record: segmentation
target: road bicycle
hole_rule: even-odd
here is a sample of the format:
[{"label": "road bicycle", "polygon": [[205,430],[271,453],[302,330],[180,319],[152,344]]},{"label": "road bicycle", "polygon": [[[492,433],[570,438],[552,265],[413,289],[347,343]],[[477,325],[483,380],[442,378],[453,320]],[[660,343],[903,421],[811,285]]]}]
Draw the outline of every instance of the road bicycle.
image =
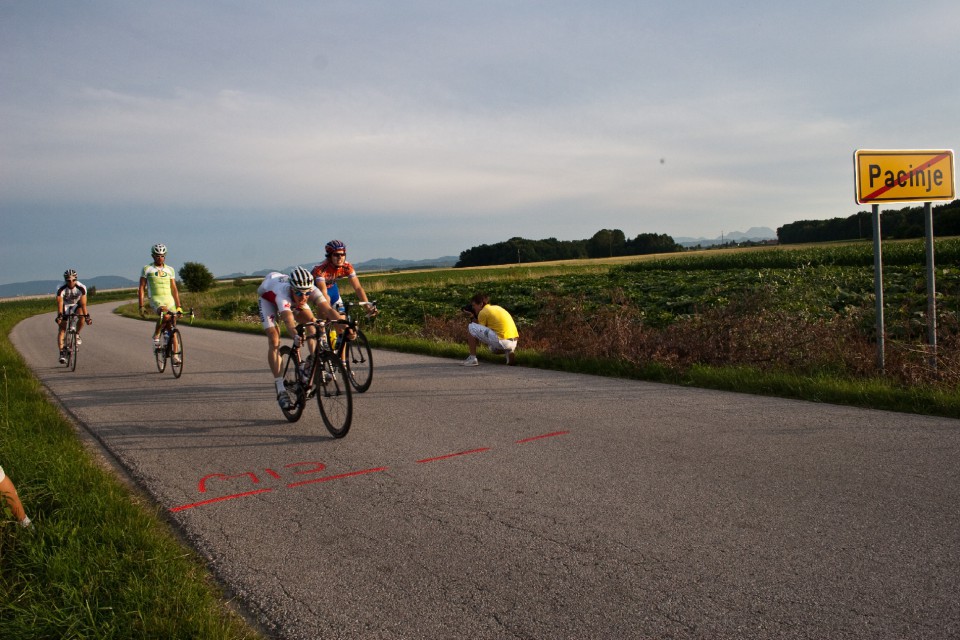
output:
[{"label": "road bicycle", "polygon": [[346,304],[344,308],[346,319],[354,329],[357,336],[352,340],[341,339],[332,323],[327,323],[326,336],[328,345],[341,359],[349,375],[349,382],[358,393],[362,393],[368,390],[372,382],[373,372],[372,352],[365,334],[356,326],[356,322],[351,316],[350,311],[351,307],[364,306],[375,307],[376,300],[368,302],[351,302]]},{"label": "road bicycle", "polygon": [[78,324],[81,319],[86,320],[90,318],[89,314],[79,314],[74,311],[67,315],[67,324],[63,348],[66,361],[64,365],[75,372],[79,355],[79,349],[80,345],[78,333]]},{"label": "road bicycle", "polygon": [[[348,433],[352,420],[352,393],[347,372],[339,356],[330,349],[325,339],[325,321],[298,324],[296,329],[299,342],[294,340],[294,345],[303,345],[307,339],[315,341],[314,355],[305,359],[301,358],[301,346],[285,346],[280,347],[281,371],[284,387],[292,403],[289,408],[281,408],[288,421],[295,422],[299,420],[308,400],[316,396],[320,412],[325,425],[334,438],[342,438]],[[347,321],[334,321],[349,327]],[[307,328],[313,328],[312,333],[307,333]]]},{"label": "road bicycle", "polygon": [[177,319],[182,316],[183,312],[173,312],[173,311],[160,312],[160,315],[166,314],[171,320],[171,326],[161,332],[161,342],[153,348],[157,367],[162,374],[165,370],[169,359],[171,365],[171,370],[175,378],[181,378],[183,367],[183,341],[180,333],[176,326]]}]

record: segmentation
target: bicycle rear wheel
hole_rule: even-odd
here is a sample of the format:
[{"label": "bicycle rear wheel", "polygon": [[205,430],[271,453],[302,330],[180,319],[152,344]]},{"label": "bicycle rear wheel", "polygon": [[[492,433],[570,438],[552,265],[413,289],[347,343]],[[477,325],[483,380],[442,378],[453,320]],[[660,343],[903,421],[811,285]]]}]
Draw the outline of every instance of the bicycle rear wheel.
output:
[{"label": "bicycle rear wheel", "polygon": [[352,419],[352,399],[351,386],[347,380],[348,375],[339,357],[335,354],[328,352],[314,355],[321,358],[315,381],[317,388],[316,394],[321,415],[328,430],[335,438],[341,438],[346,435],[350,427]]},{"label": "bicycle rear wheel", "polygon": [[174,328],[171,332],[168,344],[168,351],[170,352],[172,372],[175,378],[179,378],[182,374],[183,366],[183,345],[182,336],[178,329]]},{"label": "bicycle rear wheel", "polygon": [[67,357],[67,363],[72,372],[76,370],[79,348],[77,342],[77,335],[76,330],[71,330],[68,336],[67,348],[68,352]]},{"label": "bicycle rear wheel", "polygon": [[284,386],[290,398],[294,403],[290,409],[281,409],[287,420],[294,423],[300,419],[305,405],[305,391],[300,381],[299,370],[300,363],[298,354],[290,346],[282,346],[279,351],[281,359],[281,374]]},{"label": "bicycle rear wheel", "polygon": [[344,360],[349,376],[350,383],[358,393],[362,393],[369,389],[372,382],[373,370],[372,353],[365,335],[358,328],[355,340],[346,342],[344,350]]}]

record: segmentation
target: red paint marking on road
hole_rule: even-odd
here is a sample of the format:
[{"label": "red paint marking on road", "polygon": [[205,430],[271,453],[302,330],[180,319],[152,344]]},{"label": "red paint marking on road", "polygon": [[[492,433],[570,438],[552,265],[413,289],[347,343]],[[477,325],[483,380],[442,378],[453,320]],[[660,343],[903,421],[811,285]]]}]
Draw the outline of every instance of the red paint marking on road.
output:
[{"label": "red paint marking on road", "polygon": [[[286,488],[294,488],[306,485],[331,481],[385,471],[390,467],[379,467],[333,475],[287,484]],[[229,500],[270,492],[275,489],[268,488],[224,496],[171,508],[170,512],[178,512]],[[249,477],[253,483],[260,482],[255,473],[249,472],[235,475],[211,474],[201,479],[199,489],[201,493],[206,491],[205,483],[211,479],[232,479],[244,477]],[[418,460],[417,464],[439,461],[461,456],[491,451],[490,446]],[[316,473],[325,468],[325,464],[313,461],[287,464],[284,468],[293,468],[306,465],[313,465],[311,469],[295,471],[299,474]],[[570,434],[570,431],[557,431],[517,440],[514,444],[522,444],[538,440]],[[276,479],[280,479],[281,475],[272,469],[268,468],[264,471],[270,476]]]},{"label": "red paint marking on road", "polygon": [[287,484],[287,488],[293,488],[309,484],[324,482],[352,477],[372,473],[385,471],[389,467],[379,467],[364,470],[329,476]]},{"label": "red paint marking on road", "polygon": [[[919,166],[911,170],[904,178],[905,180],[909,179],[916,174],[920,173],[935,164],[950,157],[950,153],[945,153],[936,156]],[[862,198],[862,202],[866,203],[875,198],[900,185],[895,180],[893,185],[886,185],[869,194]]]},{"label": "red paint marking on road", "polygon": [[419,464],[422,463],[426,463],[443,460],[455,457],[489,451],[491,448],[480,448],[471,450],[440,456],[415,461]]},{"label": "red paint marking on road", "polygon": [[537,440],[569,434],[569,431],[558,431],[556,432],[549,433],[523,439],[516,441],[516,444],[521,444]]},{"label": "red paint marking on road", "polygon": [[273,489],[261,489],[259,490],[219,497],[199,502],[174,507],[169,510],[172,512],[177,512],[227,500],[245,497],[273,491]]}]

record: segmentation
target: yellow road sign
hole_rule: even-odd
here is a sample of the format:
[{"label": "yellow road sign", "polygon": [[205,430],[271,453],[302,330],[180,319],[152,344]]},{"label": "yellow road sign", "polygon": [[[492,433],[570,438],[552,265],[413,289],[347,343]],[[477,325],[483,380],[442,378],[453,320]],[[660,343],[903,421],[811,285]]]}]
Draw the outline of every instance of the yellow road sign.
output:
[{"label": "yellow road sign", "polygon": [[857,150],[854,155],[855,166],[856,200],[858,204],[888,202],[955,200],[954,163],[954,154],[952,150]]}]

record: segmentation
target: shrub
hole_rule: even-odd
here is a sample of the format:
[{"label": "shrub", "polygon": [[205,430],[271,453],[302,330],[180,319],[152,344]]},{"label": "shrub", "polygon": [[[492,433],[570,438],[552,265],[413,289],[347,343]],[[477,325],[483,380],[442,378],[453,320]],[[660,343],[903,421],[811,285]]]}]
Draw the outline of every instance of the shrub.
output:
[{"label": "shrub", "polygon": [[186,262],[179,272],[180,278],[187,290],[191,292],[203,292],[209,290],[214,285],[214,276],[203,264],[194,262]]}]

